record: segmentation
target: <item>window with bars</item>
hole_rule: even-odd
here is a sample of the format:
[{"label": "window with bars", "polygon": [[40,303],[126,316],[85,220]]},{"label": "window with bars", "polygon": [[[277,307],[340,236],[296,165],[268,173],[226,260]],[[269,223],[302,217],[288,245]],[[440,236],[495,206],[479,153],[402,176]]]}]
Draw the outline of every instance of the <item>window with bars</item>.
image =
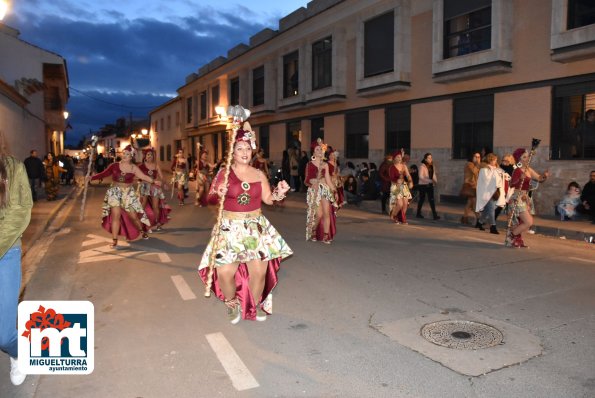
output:
[{"label": "window with bars", "polygon": [[296,148],[301,148],[300,137],[301,139],[301,121],[294,121],[286,123],[286,147],[289,148],[291,147]]},{"label": "window with bars", "polygon": [[411,144],[411,105],[400,105],[402,106],[390,107],[385,110],[386,123],[385,142],[386,153],[392,153],[403,148],[406,153],[410,154]]},{"label": "window with bars", "polygon": [[283,57],[283,97],[288,98],[299,95],[299,51],[295,51],[295,52],[288,54]]},{"label": "window with bars", "polygon": [[171,129],[171,115],[168,115],[167,118],[167,128],[168,130]]},{"label": "window with bars", "polygon": [[212,87],[211,92],[211,116],[217,116],[216,109],[215,109],[219,104],[219,85]]},{"label": "window with bars", "polygon": [[553,92],[553,102],[551,142],[551,159],[557,160],[572,159],[595,159],[595,81],[583,83],[555,86]]},{"label": "window with bars", "polygon": [[166,148],[167,157],[167,161],[171,161],[172,159],[172,149],[171,144],[168,144]]},{"label": "window with bars", "polygon": [[253,69],[252,74],[253,95],[252,96],[252,105],[256,106],[264,104],[265,100],[265,71],[264,66],[260,66],[260,67]]},{"label": "window with bars", "polygon": [[369,140],[369,115],[368,111],[359,112],[349,113],[345,115],[346,135],[346,158],[368,158]]},{"label": "window with bars", "polygon": [[44,98],[44,110],[62,110],[62,101],[60,97],[59,87],[47,87]]},{"label": "window with bars", "polygon": [[320,138],[324,141],[324,118],[320,117],[321,118],[316,118],[311,120],[311,141],[313,142]]},{"label": "window with bars", "polygon": [[453,118],[453,159],[468,159],[473,152],[478,152],[485,148],[491,151],[493,147],[493,126],[494,104],[494,95],[489,95],[472,97],[454,100],[453,109],[454,113]]},{"label": "window with bars", "polygon": [[332,86],[332,37],[330,36],[312,44],[312,90],[315,90]]},{"label": "window with bars", "polygon": [[165,161],[165,156],[164,156],[165,154],[164,147],[165,146],[161,145],[159,151],[160,162],[161,161]]},{"label": "window with bars", "polygon": [[394,71],[394,12],[392,11],[369,20],[364,23],[364,77],[369,77]]},{"label": "window with bars", "polygon": [[207,93],[208,92],[204,91],[200,93],[200,119],[203,120],[207,118]]},{"label": "window with bars", "polygon": [[239,78],[235,78],[230,81],[230,105],[239,105],[240,101],[240,82]]},{"label": "window with bars", "polygon": [[192,123],[193,116],[192,107],[192,98],[187,98],[186,101],[186,110],[187,118],[186,123],[188,124]]},{"label": "window with bars", "polygon": [[595,1],[591,0],[568,0],[568,14],[567,29],[569,30],[593,24],[595,24]]},{"label": "window with bars", "polygon": [[450,58],[475,52],[491,48],[491,23],[492,13],[491,0],[444,0],[444,44],[443,55],[444,59]]}]

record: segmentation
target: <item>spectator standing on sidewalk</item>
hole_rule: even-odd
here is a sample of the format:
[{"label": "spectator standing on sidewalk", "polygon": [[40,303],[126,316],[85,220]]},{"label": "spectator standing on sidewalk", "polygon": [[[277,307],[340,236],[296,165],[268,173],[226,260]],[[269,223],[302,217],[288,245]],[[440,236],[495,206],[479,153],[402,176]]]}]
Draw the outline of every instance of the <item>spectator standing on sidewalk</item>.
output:
[{"label": "spectator standing on sidewalk", "polygon": [[309,161],[306,151],[301,151],[301,156],[299,161],[298,170],[298,175],[300,183],[300,187],[299,191],[301,192],[305,192],[307,190],[307,186],[305,184],[305,174],[307,165]]},{"label": "spectator standing on sidewalk", "polygon": [[428,196],[428,200],[433,214],[433,219],[436,220],[440,219],[435,209],[434,192],[434,186],[437,182],[437,175],[434,167],[432,154],[427,152],[424,156],[419,169],[419,179],[418,190],[420,194],[418,204],[416,218],[424,218],[421,212],[422,207],[424,203],[426,195]]},{"label": "spectator standing on sidewalk", "polygon": [[29,181],[31,189],[33,201],[37,201],[37,195],[36,188],[37,186],[41,187],[41,182],[45,180],[45,171],[43,163],[37,156],[37,150],[34,149],[30,151],[30,156],[24,160],[24,163]]},{"label": "spectator standing on sidewalk", "polygon": [[595,223],[595,170],[590,171],[590,181],[586,183],[582,190],[581,199],[584,208],[589,215],[592,223]]},{"label": "spectator standing on sidewalk", "polygon": [[476,191],[479,172],[479,166],[481,162],[481,155],[479,152],[475,152],[470,160],[466,164],[464,170],[464,179],[462,187],[461,186],[460,196],[466,197],[467,201],[464,209],[464,213],[461,219],[461,224],[469,224],[469,215],[474,215],[476,220],[475,227],[483,231],[483,227],[479,220],[478,213],[475,213],[476,201]]},{"label": "spectator standing on sidewalk", "polygon": [[386,215],[386,207],[388,200],[390,196],[391,180],[389,173],[390,168],[393,166],[393,159],[392,155],[386,155],[384,161],[380,166],[379,171],[379,177],[381,181],[381,190],[382,194],[381,201],[381,205],[382,213]]},{"label": "spectator standing on sidewalk", "polygon": [[489,222],[490,228],[490,233],[495,234],[499,234],[496,224],[495,211],[497,207],[501,207],[505,205],[504,183],[504,171],[497,166],[497,155],[490,153],[486,155],[486,164],[480,169],[477,182],[477,188],[476,203],[474,211],[481,212],[481,216],[478,222],[483,231],[483,222]]},{"label": "spectator standing on sidewalk", "polygon": [[27,376],[19,371],[17,358],[18,354],[18,341],[16,325],[17,321],[17,311],[21,280],[21,235],[29,224],[33,202],[28,176],[24,164],[15,158],[9,155],[4,136],[0,130],[0,229],[2,233],[0,237],[0,350],[9,355],[11,364],[10,379],[14,385],[21,385]]},{"label": "spectator standing on sidewalk", "polygon": [[288,150],[289,159],[290,173],[290,180],[291,192],[299,191],[300,187],[299,178],[299,151],[293,147]]}]

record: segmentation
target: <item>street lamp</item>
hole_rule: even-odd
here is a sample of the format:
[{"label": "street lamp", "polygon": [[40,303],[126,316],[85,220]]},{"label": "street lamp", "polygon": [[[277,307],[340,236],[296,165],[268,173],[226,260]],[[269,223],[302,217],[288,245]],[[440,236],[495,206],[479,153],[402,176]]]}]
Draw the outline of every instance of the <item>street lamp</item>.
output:
[{"label": "street lamp", "polygon": [[227,115],[226,108],[222,106],[217,106],[216,108],[215,106],[215,111],[217,115],[218,115],[220,120],[223,118],[227,117]]},{"label": "street lamp", "polygon": [[69,112],[65,110],[63,113],[64,118],[65,120],[68,119],[69,115]]},{"label": "street lamp", "polygon": [[147,134],[148,136],[148,129],[144,128],[142,129],[141,130],[141,134],[146,136]]},{"label": "street lamp", "polygon": [[8,10],[8,1],[6,0],[0,0],[0,20],[1,22],[4,18]]}]

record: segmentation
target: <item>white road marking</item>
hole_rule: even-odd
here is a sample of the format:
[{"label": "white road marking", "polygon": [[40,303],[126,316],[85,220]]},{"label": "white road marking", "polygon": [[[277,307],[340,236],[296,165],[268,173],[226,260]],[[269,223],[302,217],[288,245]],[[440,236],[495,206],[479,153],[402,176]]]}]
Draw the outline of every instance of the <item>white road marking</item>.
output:
[{"label": "white road marking", "polygon": [[576,257],[568,257],[568,259],[584,262],[595,264],[595,261],[585,259]]},{"label": "white road marking", "polygon": [[192,300],[197,298],[189,286],[181,275],[172,275],[171,278],[180,295],[182,299],[186,301],[188,300]]},{"label": "white road marking", "polygon": [[[81,251],[79,255],[79,264],[104,261],[115,260],[135,256],[157,255],[162,263],[167,263],[171,262],[171,259],[167,253],[150,251],[134,250],[119,251],[111,248],[106,244],[112,243],[112,239],[92,234],[87,234],[88,239],[81,244],[85,247],[98,244],[102,244],[102,246],[97,247]],[[130,243],[123,241],[118,241],[118,248],[130,247]]]},{"label": "white road marking", "polygon": [[253,388],[259,387],[259,384],[242,361],[228,341],[221,332],[206,335],[206,338],[231,380],[232,384],[236,390],[241,391]]}]

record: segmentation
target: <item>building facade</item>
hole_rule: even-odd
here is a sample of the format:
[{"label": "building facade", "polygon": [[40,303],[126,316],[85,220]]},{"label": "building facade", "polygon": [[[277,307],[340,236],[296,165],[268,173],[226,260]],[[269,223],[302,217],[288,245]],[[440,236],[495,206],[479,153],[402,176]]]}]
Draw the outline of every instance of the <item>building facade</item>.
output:
[{"label": "building facade", "polygon": [[64,114],[69,96],[68,74],[65,60],[60,56],[19,39],[19,34],[17,30],[0,23],[0,128],[7,137],[11,152],[22,160],[28,156],[31,149],[37,149],[40,156],[50,151],[57,155],[64,152],[64,134],[67,124]]},{"label": "building facade", "polygon": [[380,162],[385,155],[403,147],[417,164],[427,151],[433,154],[438,174],[437,196],[443,200],[456,199],[461,186],[465,162],[472,153],[484,149],[503,156],[517,148],[530,146],[532,137],[540,139],[541,143],[534,159],[534,167],[540,171],[549,169],[553,177],[536,192],[536,202],[540,212],[550,213],[570,181],[587,182],[590,170],[595,169],[595,122],[588,121],[584,114],[595,107],[595,2],[583,0],[316,0],[280,20],[278,30],[266,29],[249,38],[249,44],[240,44],[187,77],[174,105],[181,114],[180,140],[200,142],[208,149],[213,161],[225,152],[225,126],[214,111],[217,106],[240,104],[252,111],[250,122],[259,135],[259,143],[272,161],[279,162],[285,149],[291,146],[309,150],[311,141],[321,137],[341,153],[341,160]]}]

